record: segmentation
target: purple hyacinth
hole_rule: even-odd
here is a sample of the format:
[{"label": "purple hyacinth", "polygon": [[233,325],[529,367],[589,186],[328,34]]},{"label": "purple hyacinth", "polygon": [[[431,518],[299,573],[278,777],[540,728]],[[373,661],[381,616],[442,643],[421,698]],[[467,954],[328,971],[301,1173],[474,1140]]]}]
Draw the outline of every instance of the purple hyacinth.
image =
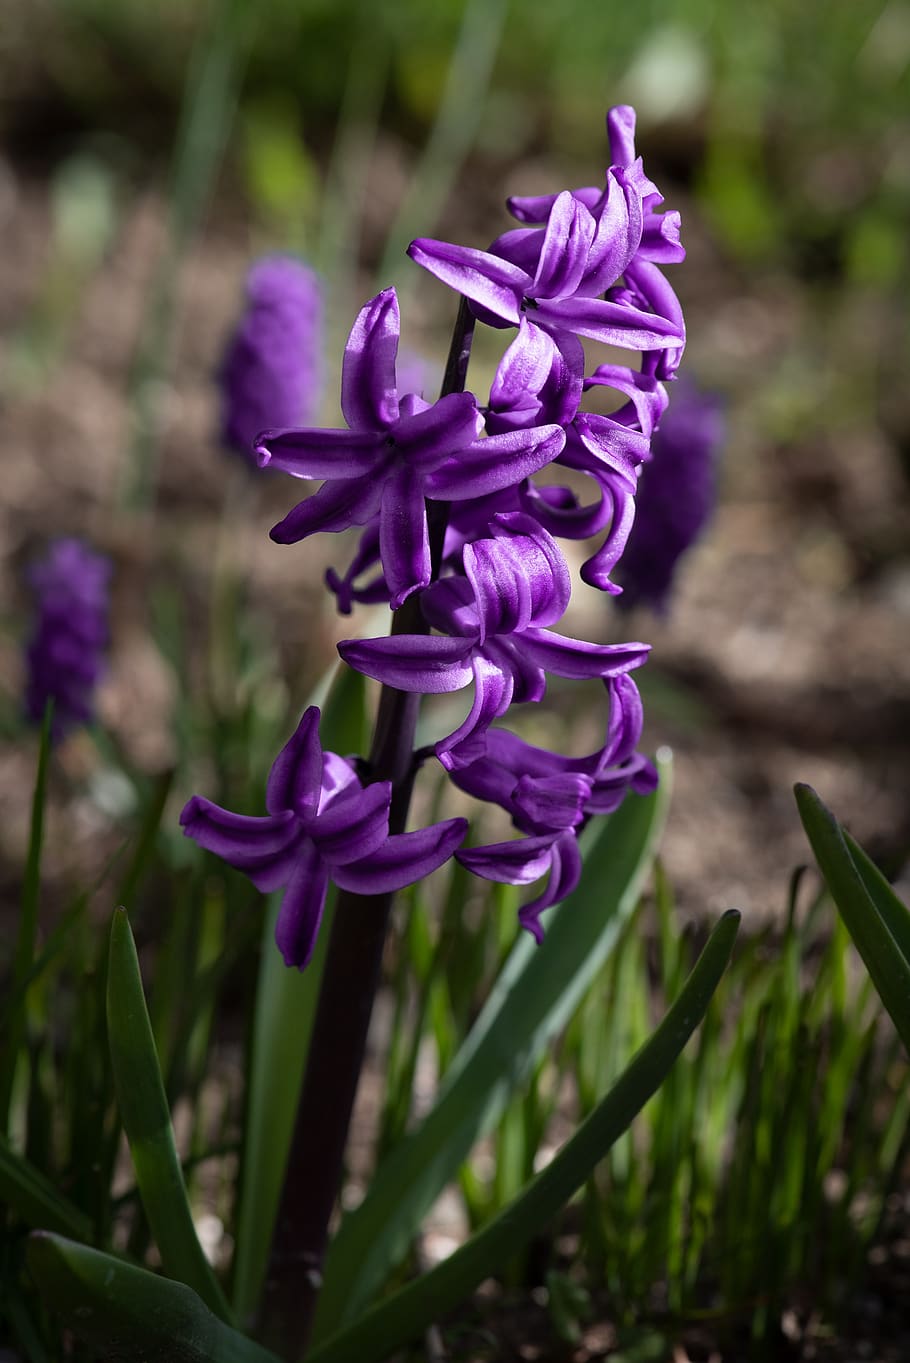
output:
[{"label": "purple hyacinth", "polygon": [[360,311],[346,345],[342,376],[342,408],[349,430],[280,429],[263,431],[258,440],[259,462],[300,478],[325,480],[318,493],[299,503],[271,533],[277,543],[292,544],[317,531],[333,532],[378,521],[380,557],[393,608],[430,583],[431,561],[425,498],[448,501],[478,498],[518,482],[554,459],[566,439],[560,426],[553,424],[481,438],[484,422],[471,393],[451,393],[431,405],[413,394],[399,395],[396,368],[400,323],[397,295],[392,288],[382,291]]},{"label": "purple hyacinth", "polygon": [[322,749],[318,732],[320,713],[315,705],[306,710],[294,734],[276,759],[267,782],[265,817],[234,814],[200,796],[192,796],[179,818],[185,834],[247,875],[262,893],[285,889],[276,927],[276,940],[287,965],[303,969],[312,957],[330,881],[356,894],[373,895],[398,890],[430,874],[447,860],[464,838],[467,822],[457,817],[414,832],[389,835],[391,784],[385,780],[363,787],[352,762]]},{"label": "purple hyacinth", "polygon": [[474,702],[463,724],[436,745],[436,755],[447,769],[465,765],[481,757],[489,724],[506,713],[512,703],[542,700],[546,690],[546,673],[573,679],[612,677],[643,664],[648,655],[647,644],[599,645],[568,638],[547,628],[563,618],[571,592],[569,570],[553,538],[529,515],[517,513],[494,516],[487,536],[465,545],[463,552],[464,575],[443,578],[425,591],[420,602],[426,622],[442,633],[433,636],[397,634],[375,639],[342,641],[338,647],[341,657],[357,670],[401,691],[429,694],[454,692],[474,683]]},{"label": "purple hyacinth", "polygon": [[110,562],[77,539],[63,539],[52,545],[46,558],[32,566],[27,575],[35,599],[37,619],[26,653],[27,675],[24,703],[28,719],[40,723],[49,699],[54,701],[52,736],[55,742],[76,726],[90,723],[94,714],[94,691],[103,671],[105,654],[109,639],[109,596]]},{"label": "purple hyacinth", "polygon": [[323,311],[322,288],[317,276],[301,262],[289,256],[273,256],[257,262],[247,274],[245,310],[228,345],[219,375],[222,399],[221,432],[225,444],[255,462],[253,444],[259,432],[269,426],[285,426],[303,422],[315,416],[321,394],[323,378]]},{"label": "purple hyacinth", "polygon": [[535,747],[502,729],[488,732],[485,756],[468,766],[451,771],[453,782],[474,797],[495,803],[507,811],[524,838],[456,852],[456,859],[475,874],[490,880],[519,885],[530,884],[547,874],[544,891],[520,910],[519,921],[540,942],[544,938],[539,915],[565,898],[578,884],[582,865],[576,837],[591,816],[610,813],[621,804],[628,790],[643,794],[655,789],[658,776],[652,764],[635,751],[642,730],[642,709],[638,689],[630,676],[620,675],[606,681],[611,703],[605,746],[588,756],[573,759]]},{"label": "purple hyacinth", "polygon": [[723,408],[717,395],[701,393],[693,383],[682,381],[675,388],[671,402],[652,441],[652,460],[643,468],[637,489],[635,518],[619,571],[623,592],[618,603],[626,609],[644,603],[660,614],[666,612],[675,572],[681,556],[694,544],[711,517],[717,498],[717,462],[725,431]]}]

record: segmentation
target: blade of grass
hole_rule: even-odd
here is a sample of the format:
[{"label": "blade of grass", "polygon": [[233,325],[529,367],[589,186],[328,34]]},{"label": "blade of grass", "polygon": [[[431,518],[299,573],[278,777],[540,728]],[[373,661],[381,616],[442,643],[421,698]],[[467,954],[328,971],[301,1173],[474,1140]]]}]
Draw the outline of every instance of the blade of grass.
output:
[{"label": "blade of grass", "polygon": [[48,1233],[36,1232],[29,1238],[27,1265],[47,1304],[77,1337],[123,1363],[279,1363],[275,1356],[221,1322],[189,1287],[152,1274],[117,1258]]},{"label": "blade of grass", "polygon": [[910,963],[903,955],[898,940],[893,936],[854,861],[840,826],[834,816],[812,789],[805,785],[796,785],[795,792],[800,816],[809,841],[832,896],[884,1004],[906,1048],[910,1051]]},{"label": "blade of grass", "polygon": [[40,740],[36,779],[33,796],[28,851],[20,904],[19,926],[12,968],[11,991],[18,1001],[9,1018],[4,1047],[0,1055],[0,1132],[8,1132],[12,1091],[26,1024],[27,991],[23,986],[32,969],[37,938],[37,922],[40,891],[40,874],[51,729],[53,714],[53,701],[49,701],[44,714]]},{"label": "blade of grass", "polygon": [[141,981],[138,959],[126,911],[118,908],[114,914],[111,931],[107,994],[108,1039],[118,1106],[127,1137],[145,1212],[167,1274],[192,1287],[212,1310],[224,1320],[230,1320],[230,1309],[197,1238],[177,1153],[172,1126]]},{"label": "blade of grass", "polygon": [[546,1225],[581,1186],[605,1153],[659,1088],[704,1015],[730,957],[740,921],[739,912],[729,911],[719,921],[676,1001],[642,1049],[634,1057],[612,1089],[551,1162],[508,1207],[438,1267],[366,1312],[353,1326],[343,1330],[308,1355],[308,1363],[378,1363],[463,1300],[486,1277],[494,1273]]},{"label": "blade of grass", "polygon": [[852,859],[867,892],[875,905],[877,911],[900,949],[904,959],[910,962],[910,911],[895,893],[892,887],[878,867],[844,828],[843,836]]},{"label": "blade of grass", "polygon": [[498,1120],[515,1088],[524,1082],[553,1038],[566,1026],[587,988],[613,948],[638,899],[662,831],[669,797],[670,762],[661,762],[661,783],[655,796],[629,798],[582,847],[587,862],[580,886],[553,915],[544,949],[538,949],[526,933],[517,941],[474,1027],[445,1074],[436,1103],[427,1118],[382,1164],[363,1203],[345,1219],[329,1251],[314,1332],[317,1343],[362,1308],[393,1266],[404,1256],[426,1211],[467,1156],[473,1143]]},{"label": "blade of grass", "polygon": [[0,1201],[18,1215],[29,1227],[53,1230],[81,1240],[89,1240],[92,1234],[92,1221],[61,1192],[43,1173],[24,1157],[14,1152],[4,1138],[0,1138]]}]

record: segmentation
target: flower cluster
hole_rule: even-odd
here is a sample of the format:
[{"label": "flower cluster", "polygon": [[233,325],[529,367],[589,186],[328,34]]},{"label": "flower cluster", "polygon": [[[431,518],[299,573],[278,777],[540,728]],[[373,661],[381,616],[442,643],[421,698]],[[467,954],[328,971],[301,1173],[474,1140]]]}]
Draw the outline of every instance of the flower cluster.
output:
[{"label": "flower cluster", "polygon": [[46,558],[32,566],[28,575],[37,608],[34,629],[26,651],[27,673],[24,704],[28,719],[40,723],[49,699],[54,701],[51,735],[56,742],[72,729],[93,719],[94,691],[102,673],[108,636],[110,562],[73,538],[53,543]]},{"label": "flower cluster", "polygon": [[[255,443],[259,464],[323,484],[272,529],[272,539],[289,545],[320,531],[360,530],[358,546],[347,569],[326,574],[342,614],[359,601],[409,608],[388,637],[341,642],[339,652],[348,665],[399,692],[434,694],[474,688],[465,720],[435,744],[434,753],[460,788],[507,811],[520,837],[456,853],[461,862],[483,878],[523,885],[548,875],[546,887],[521,913],[522,923],[540,939],[540,913],[572,891],[581,872],[576,837],[590,816],[615,809],[627,791],[646,791],[657,780],[650,764],[635,751],[643,725],[638,693],[629,673],[647,659],[647,644],[593,644],[556,631],[570,603],[571,574],[558,540],[596,540],[580,574],[585,583],[614,595],[622,590],[611,579],[632,528],[638,480],[667,401],[664,382],[674,378],[685,340],[681,309],[661,267],[682,259],[678,214],[657,212],[662,199],[634,152],[634,111],[620,106],[607,115],[611,160],[603,185],[508,202],[520,226],[499,237],[487,251],[426,239],[411,243],[409,256],[460,295],[478,322],[514,330],[485,402],[452,381],[434,403],[400,387],[397,365],[401,321],[395,290],[386,288],[360,310],[344,351],[341,404],[347,428],[321,431],[289,424],[261,431]],[[418,879],[451,854],[465,833],[461,820],[418,833],[388,835],[389,788],[383,781],[361,788],[353,766],[327,754],[319,777],[313,710],[272,772],[267,819],[237,817],[196,798],[183,813],[186,832],[251,875],[262,888],[286,887],[278,938],[286,959],[302,965],[309,956],[328,880],[369,893]],[[602,679],[609,704],[605,743],[582,759],[545,752],[496,725],[518,703],[542,700],[549,677]],[[636,364],[600,363],[589,370],[582,337],[636,353]],[[589,495],[535,476],[552,467],[572,470]],[[581,406],[611,389],[616,407],[608,417]]]},{"label": "flower cluster", "polygon": [[316,275],[301,262],[287,255],[263,258],[252,267],[247,275],[245,308],[224,355],[219,374],[221,394],[221,435],[224,445],[253,462],[252,446],[257,433],[266,426],[304,421],[315,415],[322,389],[322,288]]}]

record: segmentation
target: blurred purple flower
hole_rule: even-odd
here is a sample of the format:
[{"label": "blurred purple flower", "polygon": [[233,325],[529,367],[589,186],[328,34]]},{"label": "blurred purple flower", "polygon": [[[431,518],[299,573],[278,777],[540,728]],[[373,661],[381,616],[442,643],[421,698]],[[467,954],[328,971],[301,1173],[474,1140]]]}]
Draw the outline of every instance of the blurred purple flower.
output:
[{"label": "blurred purple flower", "polygon": [[295,732],[274,763],[266,787],[266,817],[236,815],[199,796],[192,796],[179,817],[186,835],[246,874],[262,893],[285,888],[276,928],[276,941],[287,965],[303,969],[312,957],[330,881],[356,894],[373,895],[397,890],[427,876],[447,860],[464,838],[467,826],[465,819],[451,819],[414,832],[389,835],[390,782],[377,782],[363,788],[351,761],[322,750],[318,733],[320,711],[315,705],[306,710]]},{"label": "blurred purple flower", "polygon": [[722,403],[716,395],[701,393],[692,382],[681,381],[674,390],[672,399],[652,442],[652,460],[642,469],[635,501],[635,518],[619,569],[623,593],[617,603],[627,609],[642,603],[661,613],[666,612],[679,557],[696,541],[709,520],[716,502],[716,467],[726,431]]},{"label": "blurred purple flower", "polygon": [[321,395],[323,376],[323,303],[321,283],[312,270],[291,256],[265,257],[251,268],[246,279],[246,307],[225,352],[219,375],[222,403],[221,430],[224,443],[255,463],[254,440],[264,427],[292,425],[314,418]]},{"label": "blurred purple flower", "polygon": [[49,699],[54,698],[52,736],[55,742],[76,726],[89,723],[93,717],[94,690],[104,668],[104,656],[109,639],[109,594],[110,562],[75,539],[63,539],[52,545],[46,558],[32,566],[27,575],[35,599],[37,619],[26,653],[27,675],[24,703],[28,719],[40,723]]}]

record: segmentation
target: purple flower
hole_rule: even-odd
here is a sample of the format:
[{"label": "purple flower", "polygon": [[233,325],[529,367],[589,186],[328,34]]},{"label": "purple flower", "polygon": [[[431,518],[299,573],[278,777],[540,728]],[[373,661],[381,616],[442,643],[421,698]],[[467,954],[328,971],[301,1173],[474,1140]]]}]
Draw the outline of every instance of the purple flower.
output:
[{"label": "purple flower", "polygon": [[623,594],[618,603],[628,608],[643,603],[660,613],[665,612],[679,558],[695,542],[709,519],[716,503],[716,466],[725,426],[721,403],[716,396],[702,393],[691,383],[682,382],[676,387],[672,400],[652,442],[652,459],[642,471],[636,497],[636,516],[620,567]]},{"label": "purple flower", "polygon": [[363,308],[356,320],[345,350],[342,378],[342,409],[350,430],[287,429],[262,432],[258,445],[260,462],[302,478],[326,480],[319,492],[298,505],[271,533],[279,543],[293,543],[317,531],[338,531],[379,520],[379,555],[394,609],[430,582],[431,568],[425,498],[449,501],[482,496],[519,482],[551,461],[561,449],[566,436],[557,424],[480,438],[484,422],[470,393],[452,393],[431,406],[412,393],[399,398],[395,367],[401,326],[395,289],[386,289]]},{"label": "purple flower", "polygon": [[186,835],[246,874],[262,893],[285,888],[276,928],[276,940],[286,963],[303,969],[312,956],[330,880],[340,888],[367,896],[395,891],[430,874],[447,860],[466,835],[466,820],[454,818],[415,832],[389,835],[390,782],[379,782],[363,787],[351,762],[332,753],[323,753],[318,734],[320,711],[314,706],[306,710],[294,735],[276,759],[267,782],[265,818],[234,814],[201,797],[193,795],[179,818]]},{"label": "purple flower", "polygon": [[[517,325],[528,311],[536,324],[559,334],[565,332],[640,351],[679,349],[685,340],[677,319],[645,312],[623,299],[607,301],[597,296],[618,279],[635,250],[636,231],[627,213],[616,220],[605,215],[598,223],[583,203],[566,190],[556,198],[542,234],[533,228],[521,234],[525,263],[516,263],[497,254],[427,239],[412,241],[407,254],[437,277],[473,301],[482,320],[496,326]],[[613,178],[627,182],[628,174],[620,169]]]},{"label": "purple flower", "polygon": [[518,885],[530,884],[546,874],[549,878],[543,892],[520,910],[520,922],[541,942],[543,935],[539,914],[567,896],[577,885],[582,867],[576,838],[590,815],[610,813],[619,806],[629,790],[644,794],[656,787],[657,776],[652,764],[634,750],[641,736],[642,712],[637,686],[629,676],[621,675],[606,681],[610,697],[610,717],[604,748],[576,760],[535,747],[502,729],[488,732],[485,757],[451,773],[455,783],[472,796],[498,804],[507,811],[524,838],[457,852],[455,857],[472,872],[487,879]]},{"label": "purple flower", "polygon": [[474,702],[464,723],[436,745],[436,754],[447,769],[468,764],[482,755],[487,727],[514,703],[541,700],[546,691],[546,672],[567,678],[612,677],[643,664],[650,649],[645,644],[599,645],[564,637],[547,628],[563,616],[571,593],[569,570],[553,538],[526,513],[513,513],[494,516],[489,536],[465,545],[463,552],[464,575],[445,578],[433,584],[420,599],[424,617],[431,626],[443,632],[441,636],[399,634],[377,639],[343,641],[338,647],[340,655],[355,669],[402,691],[428,694],[454,692],[474,682]]},{"label": "purple flower", "polygon": [[253,442],[258,433],[267,426],[282,426],[304,421],[316,414],[322,387],[323,306],[321,285],[316,275],[301,262],[288,256],[267,257],[251,267],[246,280],[246,307],[225,352],[219,375],[222,398],[221,430],[224,443],[254,462]]},{"label": "purple flower", "polygon": [[93,717],[93,694],[104,667],[104,655],[109,638],[109,594],[110,562],[75,539],[56,541],[43,561],[32,566],[27,576],[38,608],[34,630],[27,648],[27,678],[24,702],[28,719],[40,723],[49,699],[54,699],[52,735],[55,742],[75,726],[89,723]]}]

